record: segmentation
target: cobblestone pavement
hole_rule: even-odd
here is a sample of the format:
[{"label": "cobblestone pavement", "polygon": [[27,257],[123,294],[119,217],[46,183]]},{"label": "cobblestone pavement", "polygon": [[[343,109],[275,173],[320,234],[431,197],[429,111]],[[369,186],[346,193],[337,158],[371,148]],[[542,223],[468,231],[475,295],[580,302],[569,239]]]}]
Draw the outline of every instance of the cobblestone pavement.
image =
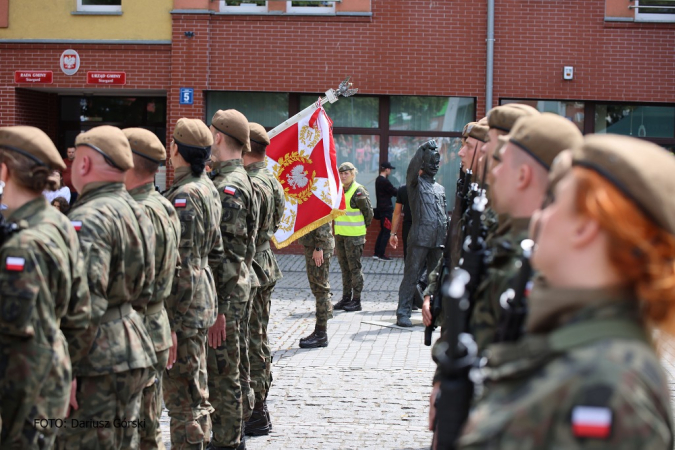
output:
[{"label": "cobblestone pavement", "polygon": [[[304,266],[304,257],[292,255],[278,256],[284,276],[274,291],[269,333],[274,356],[273,369],[274,380],[268,401],[274,428],[270,436],[247,438],[247,449],[429,449],[431,435],[426,429],[430,384],[435,366],[430,357],[430,349],[423,345],[423,326],[416,326],[409,330],[373,325],[372,322],[394,321],[403,266],[402,259],[385,262],[363,257],[365,284],[362,301],[364,311],[353,313],[337,312],[328,325],[329,346],[321,349],[298,349],[298,339],[312,332],[314,323],[314,299],[308,287]],[[663,366],[670,375],[671,397],[675,403],[675,340],[661,341],[660,351],[663,356]],[[341,279],[337,258],[331,258],[330,280],[335,303],[341,296]],[[170,448],[168,418],[165,410],[162,419],[162,430],[166,446]],[[422,320],[418,312],[412,318]]]}]

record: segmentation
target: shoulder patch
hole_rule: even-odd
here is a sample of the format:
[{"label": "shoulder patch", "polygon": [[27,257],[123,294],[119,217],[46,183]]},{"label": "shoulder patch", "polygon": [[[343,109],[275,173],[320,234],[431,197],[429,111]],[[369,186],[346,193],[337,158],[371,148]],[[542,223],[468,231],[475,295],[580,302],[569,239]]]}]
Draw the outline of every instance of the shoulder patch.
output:
[{"label": "shoulder patch", "polygon": [[25,259],[20,257],[7,257],[6,260],[6,269],[7,271],[11,271],[22,272],[24,269],[25,263]]},{"label": "shoulder patch", "polygon": [[79,232],[81,230],[82,226],[82,221],[71,221],[71,223],[75,230]]},{"label": "shoulder patch", "polygon": [[230,186],[226,186],[223,190],[223,192],[230,195],[234,195],[236,194],[236,190],[235,188]]},{"label": "shoulder patch", "polygon": [[178,199],[178,198],[174,200],[174,206],[177,208],[185,208],[187,204],[187,199],[183,198],[184,199]]},{"label": "shoulder patch", "polygon": [[612,420],[612,411],[606,407],[582,406],[575,406],[572,411],[572,416],[571,420],[572,426],[572,431],[575,437],[582,438],[606,439],[610,436]]},{"label": "shoulder patch", "polygon": [[357,190],[355,194],[355,196],[360,196],[364,193],[360,190]]}]

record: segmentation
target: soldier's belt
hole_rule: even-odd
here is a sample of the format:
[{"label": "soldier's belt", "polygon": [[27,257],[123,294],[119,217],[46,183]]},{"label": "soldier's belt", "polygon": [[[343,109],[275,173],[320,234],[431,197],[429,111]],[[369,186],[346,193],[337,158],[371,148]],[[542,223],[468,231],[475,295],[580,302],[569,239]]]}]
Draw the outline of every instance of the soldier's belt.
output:
[{"label": "soldier's belt", "polygon": [[108,308],[102,317],[100,323],[105,323],[109,322],[113,320],[121,319],[127,316],[131,313],[132,309],[131,303],[125,303],[121,305]]},{"label": "soldier's belt", "polygon": [[154,304],[148,305],[145,313],[146,315],[150,315],[155,314],[161,311],[163,307],[163,301],[162,303],[161,301]]},{"label": "soldier's belt", "polygon": [[259,253],[270,249],[270,243],[271,242],[267,241],[262,244],[258,246],[256,246],[256,253]]}]

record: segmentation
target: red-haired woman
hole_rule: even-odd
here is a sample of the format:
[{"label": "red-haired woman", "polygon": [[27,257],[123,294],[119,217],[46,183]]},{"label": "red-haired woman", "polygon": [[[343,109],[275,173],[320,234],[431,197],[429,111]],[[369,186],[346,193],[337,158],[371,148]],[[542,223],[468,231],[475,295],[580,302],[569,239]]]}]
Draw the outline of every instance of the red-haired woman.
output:
[{"label": "red-haired woman", "polygon": [[484,394],[474,407],[457,448],[520,449],[673,449],[672,418],[668,383],[653,345],[653,339],[675,331],[675,209],[675,157],[660,147],[634,138],[606,135],[586,136],[582,147],[563,153],[557,162],[556,172],[567,166],[553,188],[551,202],[533,218],[532,234],[536,244],[532,258],[533,265],[547,282],[534,287],[529,298],[529,314],[526,324],[527,334],[517,342],[496,344],[489,348]]}]

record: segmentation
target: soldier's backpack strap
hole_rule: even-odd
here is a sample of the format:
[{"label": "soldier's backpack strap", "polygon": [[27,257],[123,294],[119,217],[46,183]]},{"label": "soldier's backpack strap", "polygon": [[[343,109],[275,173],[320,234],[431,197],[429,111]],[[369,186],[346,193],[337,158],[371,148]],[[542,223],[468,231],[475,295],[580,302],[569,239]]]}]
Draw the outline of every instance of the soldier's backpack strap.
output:
[{"label": "soldier's backpack strap", "polygon": [[601,319],[599,320],[587,321],[563,327],[550,334],[548,339],[551,347],[554,350],[563,352],[582,345],[605,338],[622,338],[640,341],[646,344],[650,342],[644,328],[634,321],[627,319]]}]

